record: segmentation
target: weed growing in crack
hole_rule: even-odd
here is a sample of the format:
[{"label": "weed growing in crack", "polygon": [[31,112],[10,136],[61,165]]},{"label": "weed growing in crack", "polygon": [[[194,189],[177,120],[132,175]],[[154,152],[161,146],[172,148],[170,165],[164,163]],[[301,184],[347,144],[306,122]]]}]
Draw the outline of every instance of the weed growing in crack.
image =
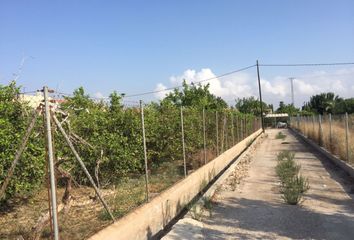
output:
[{"label": "weed growing in crack", "polygon": [[282,140],[286,138],[286,135],[281,132],[278,132],[277,136],[276,134],[276,139],[281,139]]}]

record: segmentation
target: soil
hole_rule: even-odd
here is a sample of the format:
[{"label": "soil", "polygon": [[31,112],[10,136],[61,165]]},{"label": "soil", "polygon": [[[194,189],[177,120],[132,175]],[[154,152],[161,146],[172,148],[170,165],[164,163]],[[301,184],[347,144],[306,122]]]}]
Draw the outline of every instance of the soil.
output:
[{"label": "soil", "polygon": [[[239,182],[236,187],[223,188],[218,192],[217,201],[213,208],[211,217],[203,219],[203,234],[205,239],[353,239],[354,233],[354,204],[352,192],[354,182],[340,170],[312,150],[308,148],[289,131],[285,129],[281,130],[267,130],[268,137],[256,150],[253,157],[246,177]],[[289,205],[285,203],[280,194],[280,183],[275,171],[277,153],[283,150],[290,150],[295,152],[295,159],[301,166],[301,174],[309,179],[310,188],[305,194],[299,205]],[[286,135],[286,139],[275,139],[279,131]]]},{"label": "soil", "polygon": [[[82,187],[73,188],[71,192],[73,198],[73,202],[67,214],[59,213],[59,231],[60,239],[76,240],[77,239],[86,239],[105,227],[112,223],[108,215],[95,195],[93,188],[86,187]],[[36,223],[42,214],[48,212],[48,193],[47,189],[41,189],[30,198],[18,200],[12,199],[13,203],[10,208],[2,208],[0,211],[0,240],[7,239],[25,239],[31,229]],[[101,192],[117,219],[123,216],[145,202],[145,181],[144,176],[126,179],[117,185],[106,189],[101,189]],[[182,161],[177,161],[160,166],[159,171],[151,172],[149,185],[150,197],[152,198],[156,196],[162,191],[172,185],[183,177],[180,172]],[[42,233],[41,239],[50,239],[51,230],[48,225]],[[58,203],[60,201],[65,189],[57,188]]]}]

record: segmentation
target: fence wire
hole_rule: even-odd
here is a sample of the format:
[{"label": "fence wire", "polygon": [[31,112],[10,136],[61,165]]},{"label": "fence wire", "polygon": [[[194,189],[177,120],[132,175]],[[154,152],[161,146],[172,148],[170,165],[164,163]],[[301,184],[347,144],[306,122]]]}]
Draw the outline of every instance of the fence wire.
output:
[{"label": "fence wire", "polygon": [[293,127],[294,127],[321,146],[325,148],[333,154],[352,165],[354,165],[354,115],[346,115],[348,114],[340,115],[333,115],[329,114],[321,116],[323,115],[302,116],[292,117],[291,122]]},{"label": "fence wire", "polygon": [[[99,102],[74,98],[54,109],[52,114],[56,116],[85,165],[116,219],[120,218],[135,208],[152,199],[167,188],[191,174],[260,128],[260,121],[249,115],[243,115],[233,109],[224,109],[216,110],[158,104],[143,104],[143,109],[135,102]],[[8,239],[15,236],[32,234],[34,225],[38,227],[36,234],[40,234],[40,238],[51,238],[51,230],[50,221],[42,221],[48,212],[48,180],[46,165],[43,119],[39,118],[34,132],[31,136],[27,149],[22,156],[9,189],[17,193],[8,196],[4,202],[10,211],[1,210],[0,224],[9,227],[0,229],[0,238]],[[55,157],[58,212],[58,220],[61,239],[85,239],[112,222],[110,216],[99,201],[98,197],[57,126],[52,124],[52,132]],[[3,152],[9,160],[1,166],[0,179],[2,183],[21,136],[30,119],[24,118],[21,126],[22,130],[10,141],[10,145]],[[147,168],[145,168],[144,147],[144,139],[146,144]],[[26,182],[30,185],[34,180],[36,187],[26,189]],[[145,140],[142,133],[142,121],[144,120]],[[14,217],[24,211],[26,216]],[[22,109],[24,116],[29,109]],[[28,202],[21,202],[24,196]],[[24,181],[18,182],[19,177]]]}]

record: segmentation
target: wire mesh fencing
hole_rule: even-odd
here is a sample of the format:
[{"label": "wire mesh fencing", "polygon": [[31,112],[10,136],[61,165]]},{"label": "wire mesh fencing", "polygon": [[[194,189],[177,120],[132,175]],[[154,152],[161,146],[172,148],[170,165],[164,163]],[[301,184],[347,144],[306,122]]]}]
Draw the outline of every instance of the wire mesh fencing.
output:
[{"label": "wire mesh fencing", "polygon": [[318,145],[323,147],[333,154],[352,165],[354,165],[354,115],[342,114],[344,115],[335,115],[330,114],[326,115],[298,116],[291,118],[292,126],[317,143]]},{"label": "wire mesh fencing", "polygon": [[[51,219],[51,210],[57,213],[60,239],[85,239],[111,223],[113,219],[118,219],[142,204],[149,201],[163,191],[209,162],[260,128],[259,121],[252,116],[241,114],[233,109],[207,109],[152,103],[146,104],[135,102],[123,103],[117,95],[113,95],[109,101],[92,101],[81,93],[67,98],[61,105],[51,105],[48,118],[44,117],[42,108],[38,113],[33,133],[29,137],[26,150],[22,154],[13,177],[7,190],[0,219],[1,224],[9,227],[0,229],[0,238],[10,238],[20,235],[27,237],[49,238],[53,236],[54,223]],[[7,159],[1,167],[0,178],[2,187],[18,145],[30,121],[30,117],[24,117],[21,121],[21,130],[12,136],[10,125],[7,132],[0,132],[1,136],[7,136],[7,145],[1,144],[3,159]],[[49,180],[48,149],[48,145],[52,146],[55,184],[52,190]],[[50,192],[55,190],[57,206],[55,210],[48,199],[53,200]],[[25,115],[30,109],[20,107],[13,113]],[[45,137],[46,130],[51,131],[51,139]],[[44,119],[52,122],[47,130]],[[5,208],[10,210],[5,212]]]}]

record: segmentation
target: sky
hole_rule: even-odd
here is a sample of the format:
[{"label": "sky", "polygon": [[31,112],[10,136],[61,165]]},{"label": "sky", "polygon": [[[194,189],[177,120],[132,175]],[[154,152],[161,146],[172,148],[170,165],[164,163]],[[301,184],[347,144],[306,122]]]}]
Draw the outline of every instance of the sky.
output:
[{"label": "sky", "polygon": [[[292,1],[270,0],[265,1],[257,0],[228,0],[210,1],[206,0],[144,1],[31,1],[1,0],[0,5],[0,84],[7,84],[15,78],[25,92],[39,89],[46,85],[60,92],[69,93],[82,85],[91,96],[100,97],[107,97],[113,90],[128,95],[179,86],[184,78],[189,83],[220,75],[255,63],[257,59],[261,63],[309,63],[354,62],[354,0],[302,0]],[[260,71],[264,100],[277,106],[280,101],[291,103],[289,77],[294,77],[295,102],[298,107],[313,94],[331,90],[344,97],[354,97],[354,65],[331,67],[261,67]],[[256,68],[251,68],[246,71],[209,81],[211,92],[232,103],[237,98],[258,95]],[[140,99],[147,101],[160,99],[165,95],[159,93],[129,98],[135,102]]]}]

